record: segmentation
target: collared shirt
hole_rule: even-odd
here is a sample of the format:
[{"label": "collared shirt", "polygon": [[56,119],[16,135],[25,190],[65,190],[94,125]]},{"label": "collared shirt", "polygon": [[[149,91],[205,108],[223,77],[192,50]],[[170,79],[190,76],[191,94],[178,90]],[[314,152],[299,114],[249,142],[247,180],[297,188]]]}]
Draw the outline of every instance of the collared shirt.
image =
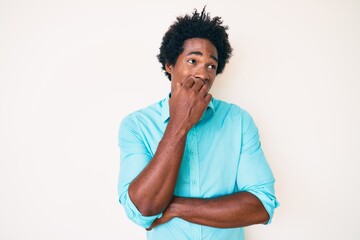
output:
[{"label": "collared shirt", "polygon": [[[199,122],[192,127],[187,136],[186,144],[174,194],[174,196],[196,198],[214,198],[242,191],[246,191],[255,195],[262,203],[270,216],[270,223],[275,209],[278,205],[274,192],[274,177],[262,151],[257,128],[249,113],[237,106],[213,98],[207,108]],[[119,128],[120,172],[118,185],[119,201],[124,206],[127,216],[135,223],[145,228],[149,227],[156,218],[161,217],[161,213],[154,216],[142,216],[130,198],[128,192],[129,183],[143,170],[153,157],[170,118],[168,97],[148,107],[137,111],[124,118]],[[194,224],[178,218],[174,218],[168,222],[158,226],[147,232],[147,238],[157,240],[176,240],[180,239],[203,240],[241,240],[245,238],[243,228],[232,228],[222,229]]]}]

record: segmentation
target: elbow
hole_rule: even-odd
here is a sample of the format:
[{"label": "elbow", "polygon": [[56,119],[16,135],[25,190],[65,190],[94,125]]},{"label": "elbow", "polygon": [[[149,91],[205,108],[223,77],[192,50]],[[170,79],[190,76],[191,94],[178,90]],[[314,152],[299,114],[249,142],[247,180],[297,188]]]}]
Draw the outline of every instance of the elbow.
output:
[{"label": "elbow", "polygon": [[258,202],[256,202],[253,206],[253,212],[252,217],[253,215],[252,222],[250,225],[255,224],[266,224],[268,223],[270,219],[270,215],[266,209],[265,208],[260,201]]},{"label": "elbow", "polygon": [[138,204],[135,204],[142,216],[146,216],[144,217],[150,216],[154,216],[162,213],[164,210],[161,206],[154,201],[145,201],[145,200],[141,202],[138,202]]},{"label": "elbow", "polygon": [[269,213],[261,201],[254,195],[252,195],[254,201],[253,204],[254,214],[255,212],[254,219],[254,223],[257,224],[267,224],[270,220],[271,218]]},{"label": "elbow", "polygon": [[136,199],[136,201],[134,198],[133,203],[138,210],[141,215],[146,217],[149,216],[153,216],[161,213],[163,211],[155,206],[158,206],[152,201],[148,201],[144,199],[139,199],[141,200]]},{"label": "elbow", "polygon": [[259,215],[259,223],[266,224],[268,223],[270,219],[270,215],[269,214],[265,209],[266,208],[264,208]]},{"label": "elbow", "polygon": [[138,208],[140,213],[141,213],[141,215],[146,217],[149,216],[153,216],[158,214],[162,212],[159,211],[155,211],[157,210],[150,207],[140,207]]},{"label": "elbow", "polygon": [[134,195],[130,188],[128,193],[131,200],[141,215],[146,217],[148,216],[152,216],[160,214],[164,209],[161,209],[158,204],[154,200],[150,200],[147,198],[143,196],[132,196]]},{"label": "elbow", "polygon": [[267,224],[270,220],[270,215],[263,204],[262,204],[260,200],[259,200],[257,204],[257,223],[262,224]]},{"label": "elbow", "polygon": [[127,216],[131,221],[140,226],[143,228],[149,228],[155,219],[159,217],[161,215],[157,215],[153,214],[152,216],[153,211],[150,209],[144,208],[140,208],[141,211],[139,211],[139,207],[129,198],[128,194],[124,194],[124,195],[120,202],[123,206],[125,210]]}]

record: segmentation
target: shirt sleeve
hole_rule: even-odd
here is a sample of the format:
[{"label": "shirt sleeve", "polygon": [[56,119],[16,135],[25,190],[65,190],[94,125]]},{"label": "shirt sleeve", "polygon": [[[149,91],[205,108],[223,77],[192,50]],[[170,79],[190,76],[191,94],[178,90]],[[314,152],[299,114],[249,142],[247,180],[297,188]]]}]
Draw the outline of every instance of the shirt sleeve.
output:
[{"label": "shirt sleeve", "polygon": [[118,191],[119,201],[124,208],[129,219],[140,226],[146,228],[150,227],[154,220],[162,216],[162,214],[151,216],[143,216],[129,197],[128,190],[130,184],[133,180],[146,166],[152,158],[152,157],[144,143],[135,119],[130,115],[123,119],[120,125],[118,137],[118,144],[120,148],[120,171],[118,181]]},{"label": "shirt sleeve", "polygon": [[258,130],[251,116],[246,112],[244,112],[242,120],[242,143],[237,178],[237,184],[239,191],[246,191],[251,193],[257,197],[260,200],[270,216],[269,220],[267,223],[268,225],[271,221],[274,213],[274,209],[279,206],[279,204],[275,196],[274,184],[275,180],[262,150],[259,138]]}]

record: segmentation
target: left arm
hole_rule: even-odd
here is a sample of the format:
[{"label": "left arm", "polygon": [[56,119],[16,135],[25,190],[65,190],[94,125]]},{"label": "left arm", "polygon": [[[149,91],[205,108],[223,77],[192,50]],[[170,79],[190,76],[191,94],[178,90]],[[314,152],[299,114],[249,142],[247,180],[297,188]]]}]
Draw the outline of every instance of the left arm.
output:
[{"label": "left arm", "polygon": [[174,197],[171,203],[165,211],[162,217],[155,220],[149,230],[172,219],[172,218],[177,217],[181,218],[189,222],[219,228],[227,228],[242,227],[262,223],[266,223],[269,219],[269,215],[259,199],[249,192],[240,192],[233,194],[211,199],[187,198]]}]

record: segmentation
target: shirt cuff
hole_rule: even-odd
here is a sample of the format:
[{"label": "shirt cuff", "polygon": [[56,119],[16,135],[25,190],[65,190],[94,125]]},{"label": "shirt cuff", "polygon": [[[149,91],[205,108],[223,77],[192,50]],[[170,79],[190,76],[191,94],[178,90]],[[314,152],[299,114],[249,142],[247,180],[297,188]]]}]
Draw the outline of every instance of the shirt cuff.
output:
[{"label": "shirt cuff", "polygon": [[268,213],[269,215],[269,220],[264,224],[270,224],[272,220],[274,213],[275,208],[276,208],[280,205],[279,203],[273,194],[269,193],[270,192],[262,191],[257,189],[255,190],[245,190],[250,193],[251,193],[257,197],[261,202]]},{"label": "shirt cuff", "polygon": [[126,193],[123,199],[124,200],[120,200],[120,203],[124,206],[126,214],[127,214],[128,218],[138,225],[144,228],[149,228],[154,221],[162,216],[162,213],[156,215],[150,216],[143,216],[141,213],[134,204],[127,193]]}]

